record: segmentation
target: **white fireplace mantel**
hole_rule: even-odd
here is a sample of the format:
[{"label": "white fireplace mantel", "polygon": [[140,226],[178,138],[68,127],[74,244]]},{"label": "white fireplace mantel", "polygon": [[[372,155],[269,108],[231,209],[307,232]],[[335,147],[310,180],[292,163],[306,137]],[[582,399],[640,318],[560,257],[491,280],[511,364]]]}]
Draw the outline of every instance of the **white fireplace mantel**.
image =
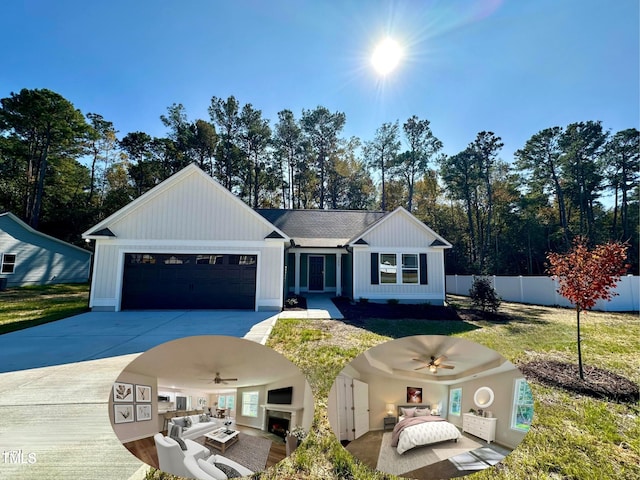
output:
[{"label": "white fireplace mantel", "polygon": [[299,424],[298,423],[297,418],[302,416],[301,413],[304,408],[301,406],[297,406],[277,404],[265,404],[261,406],[263,413],[263,431],[267,431],[267,425],[268,417],[267,412],[271,411],[276,412],[290,413],[290,429]]}]

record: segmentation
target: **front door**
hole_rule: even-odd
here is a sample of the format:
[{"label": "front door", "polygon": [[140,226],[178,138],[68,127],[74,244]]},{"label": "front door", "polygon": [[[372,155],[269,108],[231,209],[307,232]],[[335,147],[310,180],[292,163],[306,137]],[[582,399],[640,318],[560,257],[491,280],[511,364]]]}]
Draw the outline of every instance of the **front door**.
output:
[{"label": "front door", "polygon": [[309,256],[309,291],[324,291],[324,256]]}]

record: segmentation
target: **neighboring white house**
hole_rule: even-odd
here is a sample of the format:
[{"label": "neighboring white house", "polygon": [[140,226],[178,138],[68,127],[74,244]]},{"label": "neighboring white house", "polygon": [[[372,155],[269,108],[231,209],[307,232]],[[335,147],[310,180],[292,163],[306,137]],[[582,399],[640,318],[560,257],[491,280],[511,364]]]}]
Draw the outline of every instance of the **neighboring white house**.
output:
[{"label": "neighboring white house", "polygon": [[452,246],[402,207],[390,212],[315,210],[253,210],[196,166],[191,164],[83,234],[85,238],[95,240],[94,267],[90,303],[92,310],[105,310],[168,308],[240,308],[262,310],[280,310],[288,293],[329,292],[357,299],[361,297],[373,300],[397,299],[403,301],[442,304],[445,298],[444,249]]},{"label": "neighboring white house", "polygon": [[91,261],[91,252],[35,230],[12,213],[8,212],[0,215],[0,280],[0,284],[10,287],[62,283],[82,283],[88,281]]}]

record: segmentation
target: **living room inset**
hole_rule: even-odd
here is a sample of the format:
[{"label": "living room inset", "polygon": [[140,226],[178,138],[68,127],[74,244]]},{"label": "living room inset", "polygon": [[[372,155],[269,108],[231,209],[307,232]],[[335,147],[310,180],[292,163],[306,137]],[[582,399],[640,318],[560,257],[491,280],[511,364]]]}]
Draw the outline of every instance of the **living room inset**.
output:
[{"label": "living room inset", "polygon": [[164,343],[144,353],[135,359],[121,372],[110,393],[109,414],[115,434],[130,452],[148,465],[174,475],[201,480],[221,479],[250,475],[275,465],[292,451],[289,444],[295,433],[300,438],[300,432],[308,432],[312,422],[314,405],[311,389],[302,372],[291,362],[275,351],[257,343],[233,337],[215,336],[195,336]]}]

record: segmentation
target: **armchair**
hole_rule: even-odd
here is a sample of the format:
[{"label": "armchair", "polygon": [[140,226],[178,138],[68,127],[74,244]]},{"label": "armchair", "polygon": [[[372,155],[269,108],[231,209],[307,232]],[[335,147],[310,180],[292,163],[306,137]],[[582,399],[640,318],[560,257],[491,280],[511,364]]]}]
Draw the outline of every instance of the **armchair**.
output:
[{"label": "armchair", "polygon": [[189,477],[190,475],[184,464],[185,457],[189,457],[197,459],[202,458],[207,458],[210,454],[209,450],[205,447],[192,440],[186,439],[184,440],[187,450],[182,450],[179,444],[172,438],[163,436],[162,433],[157,433],[154,437],[159,463],[159,469],[168,473],[184,477]]}]

